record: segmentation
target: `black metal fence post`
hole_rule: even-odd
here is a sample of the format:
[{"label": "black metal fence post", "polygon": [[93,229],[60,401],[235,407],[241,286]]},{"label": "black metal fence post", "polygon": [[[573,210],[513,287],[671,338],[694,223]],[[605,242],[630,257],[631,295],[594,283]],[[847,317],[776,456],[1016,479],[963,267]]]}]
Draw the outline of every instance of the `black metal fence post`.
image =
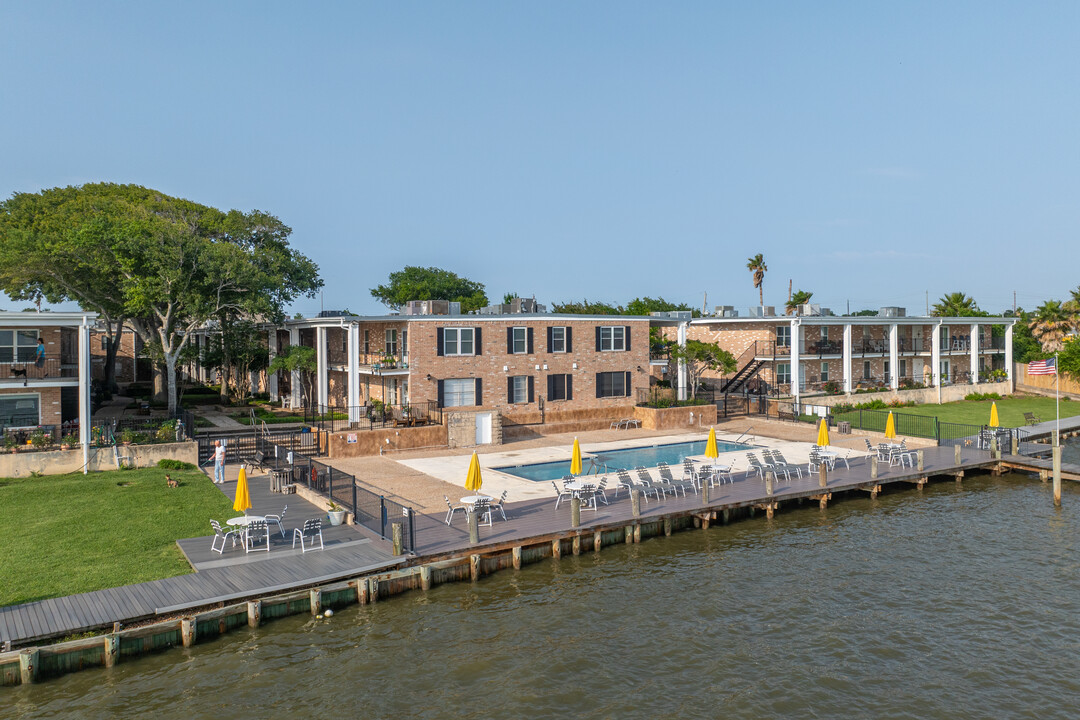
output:
[{"label": "black metal fence post", "polygon": [[353,478],[352,487],[352,511],[355,522],[358,516],[357,499],[357,493],[356,482]]},{"label": "black metal fence post", "polygon": [[387,517],[385,500],[385,496],[380,496],[380,535],[385,538],[387,534],[385,533]]}]

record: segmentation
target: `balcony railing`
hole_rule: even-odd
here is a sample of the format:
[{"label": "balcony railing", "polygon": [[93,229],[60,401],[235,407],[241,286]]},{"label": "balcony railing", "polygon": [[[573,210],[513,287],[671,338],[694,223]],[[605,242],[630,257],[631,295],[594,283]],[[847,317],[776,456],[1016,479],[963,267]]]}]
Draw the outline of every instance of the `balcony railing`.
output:
[{"label": "balcony railing", "polygon": [[384,353],[360,353],[359,358],[359,364],[362,366],[369,366],[373,369],[378,370],[408,369],[408,355],[404,353],[396,355],[392,355]]},{"label": "balcony railing", "polygon": [[7,384],[21,382],[25,384],[31,381],[62,378],[73,379],[78,377],[78,367],[76,362],[62,361],[59,357],[46,358],[41,368],[32,361],[0,362],[0,382]]}]

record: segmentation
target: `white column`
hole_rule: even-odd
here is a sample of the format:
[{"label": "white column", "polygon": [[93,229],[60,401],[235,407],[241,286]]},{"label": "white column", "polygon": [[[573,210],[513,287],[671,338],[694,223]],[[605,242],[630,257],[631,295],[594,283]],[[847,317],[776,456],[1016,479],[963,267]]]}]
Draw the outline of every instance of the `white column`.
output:
[{"label": "white column", "polygon": [[842,355],[843,369],[843,388],[844,392],[850,394],[853,390],[853,377],[852,364],[853,360],[852,335],[852,325],[849,323],[844,325],[843,334],[843,351]]},{"label": "white column", "polygon": [[970,361],[971,381],[973,385],[979,382],[978,374],[979,370],[979,324],[972,324],[970,327]]},{"label": "white column", "polygon": [[791,365],[791,394],[798,405],[801,393],[801,385],[800,381],[801,365],[802,327],[798,320],[792,318],[791,323],[791,331],[790,335],[791,339],[790,355]]},{"label": "white column", "polygon": [[940,322],[932,327],[932,348],[931,363],[934,382],[934,386],[940,388],[941,386],[941,329],[942,325]]},{"label": "white column", "polygon": [[91,375],[90,330],[89,317],[84,316],[78,331],[78,377],[79,433],[83,451],[83,473],[88,474],[91,429],[91,399],[90,395]]},{"label": "white column", "polygon": [[[299,408],[301,404],[302,393],[301,382],[301,374],[299,370],[292,370],[290,376],[290,382],[291,392],[290,405],[294,408]],[[300,345],[300,335],[299,328],[294,326],[289,329],[290,337],[290,347]]]},{"label": "white column", "polygon": [[317,386],[316,400],[320,412],[324,412],[328,402],[328,359],[327,328],[321,326],[316,328]]},{"label": "white column", "polygon": [[[677,390],[678,394],[677,396],[679,400],[687,400],[687,374],[685,360],[679,360],[678,365]],[[687,339],[687,332],[688,324],[684,322],[678,325],[677,334],[677,341],[680,348],[685,348]]]},{"label": "white column", "polygon": [[1015,384],[1013,360],[1013,333],[1014,325],[1011,323],[1006,325],[1005,334],[1005,362],[1010,394],[1015,391]]},{"label": "white column", "polygon": [[359,422],[360,389],[359,366],[359,325],[352,322],[348,327],[347,346],[347,403],[350,422]]},{"label": "white column", "polygon": [[896,391],[899,387],[899,355],[898,332],[898,324],[894,323],[889,326],[889,359],[890,365],[889,380],[890,388]]},{"label": "white column", "polygon": [[[268,342],[269,360],[272,362],[275,357],[279,354],[277,331],[277,327],[271,327],[268,332]],[[278,373],[270,373],[269,370],[267,380],[269,397],[272,403],[279,401]]]}]

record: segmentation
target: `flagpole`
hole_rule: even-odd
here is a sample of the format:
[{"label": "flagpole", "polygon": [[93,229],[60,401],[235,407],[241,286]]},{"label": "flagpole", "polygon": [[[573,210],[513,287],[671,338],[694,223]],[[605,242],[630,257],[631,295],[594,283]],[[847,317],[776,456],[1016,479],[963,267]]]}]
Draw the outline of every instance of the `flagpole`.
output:
[{"label": "flagpole", "polygon": [[1058,353],[1055,353],[1055,365],[1054,369],[1055,373],[1055,398],[1056,420],[1056,433],[1055,444],[1060,444],[1060,387],[1059,376],[1060,378],[1058,359]]}]

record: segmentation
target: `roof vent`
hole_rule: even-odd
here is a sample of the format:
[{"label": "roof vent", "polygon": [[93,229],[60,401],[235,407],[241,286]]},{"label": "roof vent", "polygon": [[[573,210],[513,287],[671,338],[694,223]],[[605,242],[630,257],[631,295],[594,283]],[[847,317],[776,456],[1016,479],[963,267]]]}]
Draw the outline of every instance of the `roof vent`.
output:
[{"label": "roof vent", "polygon": [[877,316],[895,318],[906,317],[906,309],[901,307],[890,306],[880,308]]}]

